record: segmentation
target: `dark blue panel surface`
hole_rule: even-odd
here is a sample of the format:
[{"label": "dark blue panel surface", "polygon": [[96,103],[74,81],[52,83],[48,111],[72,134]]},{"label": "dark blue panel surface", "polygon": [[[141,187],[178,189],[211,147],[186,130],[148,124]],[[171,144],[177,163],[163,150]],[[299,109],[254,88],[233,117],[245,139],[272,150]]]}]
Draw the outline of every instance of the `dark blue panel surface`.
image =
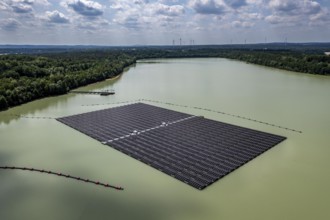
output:
[{"label": "dark blue panel surface", "polygon": [[124,106],[66,117],[57,119],[59,121],[132,157],[141,161],[169,175],[198,189],[202,189],[238,168],[287,138],[280,136],[224,123],[166,109],[141,103],[138,103]]}]

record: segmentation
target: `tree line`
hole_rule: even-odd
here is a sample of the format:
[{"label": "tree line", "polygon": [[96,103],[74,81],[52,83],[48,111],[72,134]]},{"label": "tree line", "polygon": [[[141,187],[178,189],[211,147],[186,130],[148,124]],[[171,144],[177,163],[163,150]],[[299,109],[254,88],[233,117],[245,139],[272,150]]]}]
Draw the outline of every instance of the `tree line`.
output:
[{"label": "tree line", "polygon": [[287,50],[281,49],[277,50],[257,49],[226,49],[195,47],[184,47],[180,48],[156,49],[158,48],[150,49],[147,48],[136,50],[134,55],[139,59],[152,58],[182,58],[187,57],[191,58],[196,57],[216,57],[233,59],[255,64],[271,67],[292,71],[312,74],[325,75],[330,75],[330,56],[326,56],[323,52],[317,51],[309,51]]},{"label": "tree line", "polygon": [[125,67],[135,63],[135,58],[124,53],[112,52],[91,51],[84,53],[74,53],[54,54],[38,56],[34,55],[12,55],[0,56],[0,110],[1,110],[37,99],[49,96],[64,94],[75,88],[86,85],[113,77],[121,73]]},{"label": "tree line", "polygon": [[110,78],[120,74],[124,68],[136,62],[137,59],[160,58],[183,58],[206,57],[219,57],[240,60],[245,62],[299,72],[313,74],[330,75],[330,57],[317,52],[309,53],[302,51],[280,50],[252,49],[244,48],[232,49],[205,47],[197,46],[199,47],[145,47],[114,49],[93,49],[85,51],[77,51],[58,53],[35,55],[4,55],[0,56],[0,110],[28,102],[39,98],[56,95],[64,94],[75,88]]}]

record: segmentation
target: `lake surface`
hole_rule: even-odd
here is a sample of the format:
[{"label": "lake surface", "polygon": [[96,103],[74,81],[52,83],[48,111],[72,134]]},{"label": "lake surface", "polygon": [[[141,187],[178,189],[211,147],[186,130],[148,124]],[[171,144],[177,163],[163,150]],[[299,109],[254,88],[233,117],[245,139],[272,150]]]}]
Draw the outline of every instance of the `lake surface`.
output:
[{"label": "lake surface", "polygon": [[[145,61],[141,61],[124,72],[119,78],[91,85],[80,89],[87,90],[116,89],[115,96],[106,96],[71,94],[39,100],[0,113],[0,165],[8,165],[32,167],[61,172],[125,187],[125,191],[118,191],[60,177],[21,171],[8,171],[0,170],[0,219],[8,220],[15,219],[80,219],[188,220],[241,219],[249,220],[308,219],[330,219],[329,205],[330,201],[330,158],[330,78],[283,71],[224,59],[157,59]],[[18,118],[10,114],[16,114],[34,117],[44,116],[51,117],[60,117],[112,107],[120,105],[111,103],[140,100],[146,99],[218,110],[230,114],[242,116],[301,131],[300,133],[227,115],[195,109],[144,101],[146,103],[237,125],[285,136],[288,139],[205,189],[201,192],[122,153],[115,150],[54,120],[48,119]]]}]

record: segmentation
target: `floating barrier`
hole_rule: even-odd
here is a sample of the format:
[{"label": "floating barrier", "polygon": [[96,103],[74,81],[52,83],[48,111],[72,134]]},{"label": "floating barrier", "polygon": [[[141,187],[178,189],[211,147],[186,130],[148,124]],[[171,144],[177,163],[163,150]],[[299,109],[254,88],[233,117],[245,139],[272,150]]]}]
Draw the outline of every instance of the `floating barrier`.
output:
[{"label": "floating barrier", "polygon": [[108,188],[112,188],[118,190],[123,190],[125,189],[119,186],[115,186],[97,181],[86,179],[79,177],[77,177],[70,175],[57,172],[50,171],[41,169],[30,168],[26,167],[6,166],[0,166],[0,169],[5,170],[20,170],[24,171],[37,172],[51,175],[55,175],[61,177],[72,179],[83,182],[90,183]]},{"label": "floating barrier", "polygon": [[6,115],[14,117],[24,118],[29,119],[34,119],[47,120],[51,120],[56,119],[55,117],[43,116],[28,116],[16,114],[6,114]]}]

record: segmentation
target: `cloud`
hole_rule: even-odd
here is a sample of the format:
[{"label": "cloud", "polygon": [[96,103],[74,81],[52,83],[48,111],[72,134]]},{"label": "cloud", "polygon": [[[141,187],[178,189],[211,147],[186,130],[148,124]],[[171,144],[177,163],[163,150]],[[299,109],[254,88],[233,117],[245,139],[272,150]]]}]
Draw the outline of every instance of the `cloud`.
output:
[{"label": "cloud", "polygon": [[[107,20],[103,19],[99,19],[97,20],[93,20],[91,23],[91,20],[85,21],[87,20],[81,20],[77,26],[79,29],[88,30],[86,31],[91,31],[100,30],[100,29],[104,30],[104,26],[105,27],[109,25],[109,22]],[[92,33],[94,32],[90,32],[88,33]]]},{"label": "cloud", "polygon": [[322,11],[322,7],[321,6],[318,2],[314,1],[305,1],[304,9],[306,10],[304,10],[307,14],[312,15],[314,15],[320,13]]},{"label": "cloud", "polygon": [[139,5],[145,4],[150,2],[147,0],[134,0],[133,3]]},{"label": "cloud", "polygon": [[233,8],[236,9],[247,5],[247,1],[245,0],[225,0],[226,3]]},{"label": "cloud", "polygon": [[8,6],[3,2],[0,2],[0,10],[7,10]]},{"label": "cloud", "polygon": [[34,4],[34,0],[13,0],[10,2],[14,3],[18,3],[32,5]]},{"label": "cloud", "polygon": [[233,27],[240,28],[250,28],[254,26],[254,23],[245,21],[233,21],[232,24]]},{"label": "cloud", "polygon": [[97,2],[86,0],[69,0],[65,2],[62,4],[66,6],[69,8],[70,8],[77,13],[83,16],[91,17],[95,17],[100,16],[103,14],[103,6]]},{"label": "cloud", "polygon": [[49,0],[4,0],[7,1],[9,4],[18,3],[31,5],[36,4],[45,5],[49,5],[51,4],[47,1]]},{"label": "cloud", "polygon": [[159,14],[169,16],[179,16],[185,13],[185,10],[183,6],[179,5],[173,5],[171,6],[159,3],[155,3],[157,4],[152,4],[151,7],[154,11],[154,14]]},{"label": "cloud", "polygon": [[153,29],[168,28],[173,28],[177,27],[178,23],[184,16],[185,12],[185,8],[183,5],[179,5],[177,2],[171,1],[171,3],[165,4],[167,2],[163,1],[153,2],[145,0],[137,0],[133,1],[129,0],[122,0],[120,1],[111,1],[111,5],[110,8],[114,10],[114,17],[113,21],[121,26],[125,27],[125,28],[138,30],[139,29],[151,29],[152,26]]},{"label": "cloud", "polygon": [[0,21],[0,25],[1,29],[5,30],[6,31],[15,31],[20,25],[20,24],[17,20],[10,18],[8,19],[7,19]]},{"label": "cloud", "polygon": [[48,0],[35,0],[33,1],[37,4],[44,5],[48,6],[51,5]]},{"label": "cloud", "polygon": [[33,11],[32,7],[30,5],[26,4],[18,3],[20,4],[15,4],[11,6],[14,12],[17,13],[29,13]]},{"label": "cloud", "polygon": [[280,14],[286,15],[303,14],[308,14],[308,15],[312,14],[316,14],[320,12],[321,10],[321,6],[318,2],[311,0],[291,1],[293,0],[270,0],[269,3],[269,8],[274,12]]},{"label": "cloud", "polygon": [[191,2],[190,0],[190,5],[197,13],[202,14],[212,14],[217,15],[224,14],[226,11],[226,6],[224,2],[220,0],[192,0]]},{"label": "cloud", "polygon": [[2,0],[2,2],[0,2],[0,9],[5,9],[12,8],[15,12],[20,13],[28,13],[28,12],[32,11],[32,6],[35,5],[43,5],[48,6],[51,4],[47,1],[49,0]]},{"label": "cloud", "polygon": [[68,18],[62,13],[56,10],[54,11],[47,11],[46,14],[47,20],[52,23],[65,24],[70,22],[69,18]]},{"label": "cloud", "polygon": [[280,12],[286,13],[290,13],[298,9],[300,4],[299,1],[285,0],[270,0],[269,5],[270,8],[275,11]]},{"label": "cloud", "polygon": [[2,1],[0,4],[0,9],[6,10],[10,9],[14,12],[19,14],[23,14],[32,13],[33,11],[33,6],[37,4],[42,5],[49,5],[51,4],[47,1],[49,0],[2,0]]},{"label": "cloud", "polygon": [[290,0],[269,0],[268,4],[268,8],[270,9],[272,13],[266,17],[266,21],[272,24],[290,26],[301,24],[306,24],[317,21],[324,18],[325,11],[319,3],[315,1],[311,0],[292,1]]},{"label": "cloud", "polygon": [[141,17],[136,13],[134,11],[130,11],[132,12],[120,13],[114,20],[114,22],[123,26],[130,29],[136,29],[141,28],[141,26],[146,22],[144,22],[142,17]]}]

